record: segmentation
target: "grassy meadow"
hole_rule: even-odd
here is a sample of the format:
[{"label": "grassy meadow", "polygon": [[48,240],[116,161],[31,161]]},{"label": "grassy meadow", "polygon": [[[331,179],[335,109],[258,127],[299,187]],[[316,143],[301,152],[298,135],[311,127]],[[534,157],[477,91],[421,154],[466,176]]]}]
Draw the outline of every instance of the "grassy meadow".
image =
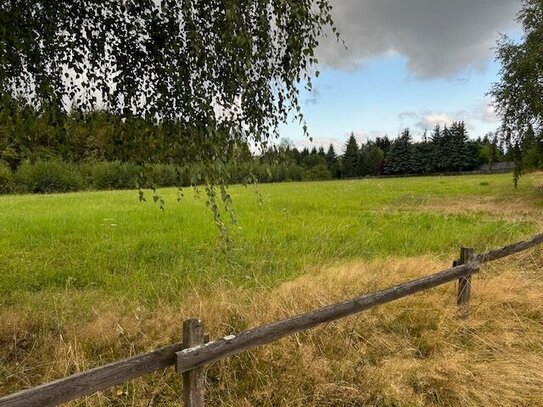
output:
[{"label": "grassy meadow", "polygon": [[[480,251],[522,239],[543,230],[543,173],[523,176],[519,190],[514,191],[510,174],[293,183],[230,187],[238,226],[229,226],[229,241],[220,238],[203,191],[185,190],[180,204],[175,189],[160,191],[167,204],[163,213],[151,201],[139,203],[137,190],[0,197],[0,395],[179,340],[181,322],[196,315],[204,320],[212,337],[224,335],[433,272],[448,266],[464,245]],[[543,282],[541,249],[484,267],[474,286],[473,313],[466,322],[455,317],[453,285],[373,310],[212,365],[207,372],[210,405],[239,406],[320,406],[543,405],[543,372]],[[138,406],[181,404],[180,382],[172,371],[161,372],[73,403],[71,405]]]}]

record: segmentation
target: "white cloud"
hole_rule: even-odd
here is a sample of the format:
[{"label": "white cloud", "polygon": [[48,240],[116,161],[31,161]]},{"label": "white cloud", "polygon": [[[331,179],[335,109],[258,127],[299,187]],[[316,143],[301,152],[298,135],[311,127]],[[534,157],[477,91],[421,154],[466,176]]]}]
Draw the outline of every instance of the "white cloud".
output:
[{"label": "white cloud", "polygon": [[437,124],[441,127],[448,126],[457,121],[467,121],[472,116],[469,112],[463,111],[450,112],[436,111],[429,111],[426,110],[422,111],[409,111],[403,112],[398,115],[398,119],[402,126],[422,131],[427,130],[432,130]]},{"label": "white cloud", "polygon": [[331,143],[333,145],[336,152],[342,151],[344,142],[336,138],[330,137],[313,137],[312,141],[305,137],[299,140],[296,140],[295,145],[299,149],[307,148],[311,150],[314,147],[318,148],[323,147],[327,151]]},{"label": "white cloud", "polygon": [[496,124],[500,122],[500,120],[494,108],[491,104],[487,103],[483,103],[480,108],[480,120],[484,122],[485,123],[492,123],[492,124],[496,123]]},{"label": "white cloud", "polygon": [[[488,99],[483,99],[472,105],[467,110],[453,111],[432,111],[428,110],[416,111],[405,111],[398,114],[398,120],[402,127],[409,127],[412,129],[422,131],[427,130],[431,131],[436,125],[442,126],[450,126],[453,122],[460,121],[466,122],[468,130],[474,130],[474,124],[480,124],[476,127],[490,128],[494,125],[498,127],[500,120]],[[478,136],[479,134],[473,135]]]},{"label": "white cloud", "polygon": [[482,69],[487,64],[499,32],[507,31],[514,26],[514,18],[520,7],[520,2],[512,0],[332,0],[335,21],[348,47],[347,51],[340,46],[331,35],[323,41],[318,51],[319,60],[326,66],[344,69],[355,68],[366,60],[375,56],[400,55],[406,57],[409,69],[414,75],[425,78],[454,76],[466,68]]},{"label": "white cloud", "polygon": [[369,138],[369,134],[367,132],[363,131],[353,131],[351,132],[345,133],[345,140],[347,140],[350,135],[353,134],[358,144],[366,143],[367,142]]},{"label": "white cloud", "polygon": [[437,124],[441,127],[447,126],[448,128],[454,121],[461,121],[465,120],[463,113],[459,113],[452,115],[447,113],[439,112],[433,112],[424,114],[416,124],[418,128],[423,130],[428,129],[433,129]]},{"label": "white cloud", "polygon": [[370,132],[358,130],[345,132],[339,137],[313,137],[312,142],[308,138],[304,138],[295,141],[295,144],[298,149],[306,148],[311,149],[314,147],[318,148],[322,146],[327,151],[331,143],[334,147],[336,153],[341,154],[344,152],[346,143],[352,132],[353,133],[359,145],[365,143],[369,140],[373,140],[377,137],[383,137],[384,133],[377,131],[368,131]]}]

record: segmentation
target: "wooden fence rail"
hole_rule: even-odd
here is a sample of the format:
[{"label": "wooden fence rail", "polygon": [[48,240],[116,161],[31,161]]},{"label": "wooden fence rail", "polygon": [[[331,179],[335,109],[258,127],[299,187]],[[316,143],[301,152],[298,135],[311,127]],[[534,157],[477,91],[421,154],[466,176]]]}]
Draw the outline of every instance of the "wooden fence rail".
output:
[{"label": "wooden fence rail", "polygon": [[202,372],[196,369],[227,357],[314,327],[318,325],[345,317],[455,280],[459,280],[459,287],[457,301],[463,315],[467,315],[467,306],[470,296],[471,276],[479,271],[480,265],[543,244],[543,234],[539,234],[529,240],[516,243],[480,254],[473,254],[472,250],[463,247],[460,260],[455,261],[453,267],[434,274],[318,309],[267,325],[245,331],[239,334],[226,336],[213,342],[203,343],[203,330],[201,322],[197,320],[186,320],[183,333],[183,341],[156,350],[105,365],[15,393],[0,398],[0,407],[11,407],[34,406],[46,407],[53,406],[105,389],[170,366],[175,366],[178,373],[183,373],[185,406],[194,407],[204,406]]}]

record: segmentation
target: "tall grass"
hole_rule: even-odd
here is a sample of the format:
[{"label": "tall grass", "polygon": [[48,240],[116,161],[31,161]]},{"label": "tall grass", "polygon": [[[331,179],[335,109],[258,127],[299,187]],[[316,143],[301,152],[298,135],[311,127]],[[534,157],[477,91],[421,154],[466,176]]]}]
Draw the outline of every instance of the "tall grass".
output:
[{"label": "tall grass", "polygon": [[[181,204],[176,203],[176,190],[163,190],[167,206],[163,213],[148,199],[148,203],[139,203],[136,191],[80,193],[39,196],[9,196],[0,198],[0,246],[1,292],[4,300],[23,291],[78,289],[92,289],[135,298],[175,301],[194,286],[203,291],[219,280],[237,286],[266,286],[295,277],[312,265],[331,264],[351,259],[370,259],[391,256],[435,255],[439,258],[449,258],[452,250],[460,245],[470,245],[482,249],[517,239],[534,231],[533,219],[509,219],[506,208],[520,199],[528,202],[535,192],[528,182],[518,194],[511,189],[509,176],[487,176],[281,184],[258,186],[261,201],[254,192],[243,187],[233,187],[231,191],[240,229],[231,226],[231,242],[225,251],[203,198],[195,198],[193,191],[187,190]],[[456,211],[436,210],[435,205],[468,196],[471,202],[482,202],[482,207],[474,211]]]},{"label": "tall grass", "polygon": [[[195,316],[204,318],[213,337],[267,322],[447,267],[462,245],[482,250],[526,237],[542,227],[542,174],[526,177],[520,191],[513,191],[509,176],[443,177],[260,185],[256,193],[239,185],[231,188],[240,230],[232,225],[228,244],[221,240],[203,198],[198,198],[189,190],[180,204],[175,203],[176,190],[162,191],[168,205],[163,213],[150,202],[139,204],[136,191],[77,193],[41,196],[7,196],[0,199],[0,394],[43,382],[179,339],[182,319]],[[543,405],[537,386],[543,385],[539,367],[543,361],[541,253],[536,251],[485,269],[475,284],[472,317],[464,323],[455,317],[453,285],[311,331],[212,366],[208,372],[210,405],[240,406],[319,405],[429,406],[434,405]],[[180,384],[173,373],[159,373],[89,398],[82,404],[135,406],[180,404]]]}]

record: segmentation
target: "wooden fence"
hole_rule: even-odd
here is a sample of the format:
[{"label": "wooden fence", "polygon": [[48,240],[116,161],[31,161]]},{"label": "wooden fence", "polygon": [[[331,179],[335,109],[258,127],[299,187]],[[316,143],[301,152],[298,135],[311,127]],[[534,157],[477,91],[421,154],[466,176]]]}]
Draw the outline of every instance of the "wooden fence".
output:
[{"label": "wooden fence", "polygon": [[204,331],[202,322],[196,319],[184,321],[182,342],[175,343],[149,352],[105,365],[15,393],[0,398],[0,407],[38,406],[42,407],[55,406],[95,392],[100,391],[161,369],[174,366],[179,374],[183,374],[183,387],[185,407],[200,407],[204,405],[204,385],[203,366],[253,348],[314,327],[320,324],[335,320],[457,280],[458,284],[457,303],[460,308],[460,317],[468,316],[468,306],[471,294],[471,276],[479,271],[480,265],[543,244],[543,233],[531,239],[479,254],[468,248],[462,248],[460,258],[453,263],[453,267],[428,276],[417,279],[385,289],[321,308],[267,325],[245,331],[236,335],[230,335],[211,342],[204,341]]}]

